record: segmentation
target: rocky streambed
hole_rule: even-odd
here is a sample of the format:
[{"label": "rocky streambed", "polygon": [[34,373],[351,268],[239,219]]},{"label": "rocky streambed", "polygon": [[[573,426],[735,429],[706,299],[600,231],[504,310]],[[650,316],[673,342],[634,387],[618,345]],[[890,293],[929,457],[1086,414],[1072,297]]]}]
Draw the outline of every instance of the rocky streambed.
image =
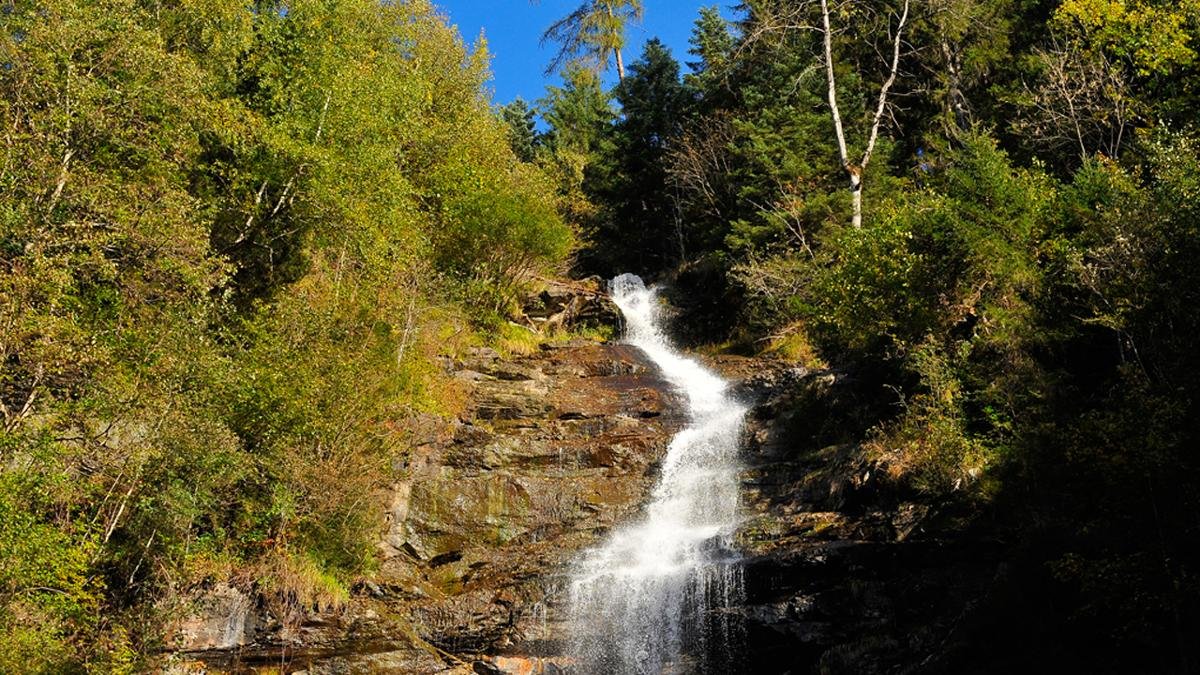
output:
[{"label": "rocky streambed", "polygon": [[[244,591],[226,584],[206,591],[180,626],[166,663],[177,672],[445,673],[554,673],[570,667],[563,658],[565,578],[569,562],[644,505],[669,440],[684,422],[680,394],[672,391],[640,352],[626,345],[581,339],[544,346],[532,354],[506,358],[487,348],[445,365],[466,391],[470,403],[457,418],[414,418],[415,442],[397,482],[380,502],[379,573],[357,586],[347,605],[282,622]],[[745,519],[736,538],[744,557],[745,597],[736,612],[740,671],[751,673],[953,671],[971,632],[973,607],[1003,575],[994,543],[981,538],[945,538],[947,513],[904,490],[852,443],[823,443],[854,390],[840,374],[767,359],[718,356],[706,361],[735,384],[736,395],[753,407],[746,421],[742,483]],[[596,292],[559,291],[543,301],[542,320],[564,323],[578,316],[612,317]]]}]

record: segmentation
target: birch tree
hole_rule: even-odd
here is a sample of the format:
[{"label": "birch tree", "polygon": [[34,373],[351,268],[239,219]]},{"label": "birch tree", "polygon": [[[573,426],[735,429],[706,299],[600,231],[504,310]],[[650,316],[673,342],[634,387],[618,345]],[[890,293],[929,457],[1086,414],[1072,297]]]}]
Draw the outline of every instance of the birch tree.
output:
[{"label": "birch tree", "polygon": [[[765,3],[752,5],[756,20],[743,41],[743,49],[772,34],[803,32],[816,32],[821,38],[821,61],[824,68],[827,88],[826,99],[834,132],[839,160],[847,178],[852,200],[852,225],[858,229],[862,224],[862,196],[865,172],[873,156],[879,136],[880,128],[891,103],[890,94],[899,74],[900,62],[910,15],[910,0],[904,0],[900,10],[889,15],[887,66],[887,74],[879,89],[874,108],[869,113],[867,138],[861,153],[854,151],[847,139],[846,126],[838,98],[837,66],[834,45],[835,26],[831,16],[835,8],[831,7],[830,0],[821,0],[815,3],[810,0],[797,3]],[[819,23],[814,24],[810,18],[814,9],[819,9]]]},{"label": "birch tree", "polygon": [[845,134],[836,95],[837,85],[833,57],[831,20],[828,0],[821,0],[822,27],[825,65],[828,88],[827,98],[837,141],[840,161],[847,174],[852,198],[852,225],[856,228],[862,227],[862,201],[863,175],[872,157],[878,137],[880,127],[888,102],[888,95],[897,77],[904,29],[909,16],[909,0],[905,0],[893,37],[891,61],[887,78],[881,86],[866,145],[857,163],[853,162],[847,146]]}]

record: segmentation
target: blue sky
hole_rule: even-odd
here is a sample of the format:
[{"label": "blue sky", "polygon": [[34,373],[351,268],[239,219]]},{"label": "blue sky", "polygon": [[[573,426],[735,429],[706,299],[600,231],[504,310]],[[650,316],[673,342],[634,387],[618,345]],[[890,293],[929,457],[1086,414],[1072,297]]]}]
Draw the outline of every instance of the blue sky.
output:
[{"label": "blue sky", "polygon": [[[545,28],[577,7],[582,0],[434,0],[469,43],[473,44],[482,30],[486,36],[492,59],[494,101],[504,104],[519,96],[531,102],[543,97],[546,84],[559,82],[557,76],[544,77],[543,72],[555,53],[552,45],[540,46],[540,37]],[[728,6],[732,0],[645,0],[645,21],[629,31],[625,59],[627,64],[637,59],[646,40],[656,36],[662,39],[682,64],[691,58],[687,53],[690,32],[701,7],[719,4],[729,17]]]}]

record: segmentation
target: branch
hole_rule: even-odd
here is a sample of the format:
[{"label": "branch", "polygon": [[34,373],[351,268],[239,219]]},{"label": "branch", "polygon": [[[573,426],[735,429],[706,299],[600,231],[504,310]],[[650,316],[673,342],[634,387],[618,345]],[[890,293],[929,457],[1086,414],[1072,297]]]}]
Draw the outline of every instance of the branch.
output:
[{"label": "branch", "polygon": [[327,91],[325,95],[324,101],[321,112],[319,116],[318,126],[315,133],[313,141],[314,146],[320,142],[321,137],[331,99],[331,93]]},{"label": "branch", "polygon": [[905,0],[902,13],[893,43],[892,61],[889,75],[881,88],[870,134],[860,165],[863,170],[867,167],[877,141],[879,128],[886,106],[888,93],[896,79],[898,70],[903,30],[909,14],[909,0]]},{"label": "branch", "polygon": [[264,179],[257,192],[255,198],[254,206],[250,211],[245,224],[244,229],[240,232],[238,238],[225,250],[227,251],[246,240],[254,221],[255,214],[262,202],[265,191],[267,187],[268,181]]},{"label": "branch", "polygon": [[556,22],[545,30],[539,41],[539,46],[545,46],[549,43],[555,43],[559,44],[559,49],[545,71],[546,76],[552,74],[570,62],[579,60],[579,55],[586,49],[586,43],[582,35],[583,27],[589,7],[586,2],[570,14]]},{"label": "branch", "polygon": [[44,377],[44,368],[39,366],[29,391],[29,394],[21,408],[16,414],[12,414],[8,407],[0,403],[0,412],[2,412],[5,421],[4,428],[5,432],[11,432],[17,428],[21,421],[30,415],[38,395],[38,389]]},{"label": "branch", "polygon": [[65,187],[69,174],[70,163],[75,153],[74,149],[68,148],[65,152],[61,163],[59,176],[55,187],[50,198],[47,208],[47,213],[52,212],[61,196]]}]

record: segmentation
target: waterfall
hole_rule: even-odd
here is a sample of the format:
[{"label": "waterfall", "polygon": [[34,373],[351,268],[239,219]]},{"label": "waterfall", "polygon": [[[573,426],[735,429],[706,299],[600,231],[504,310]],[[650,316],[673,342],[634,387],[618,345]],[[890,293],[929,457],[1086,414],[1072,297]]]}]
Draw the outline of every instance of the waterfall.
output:
[{"label": "waterfall", "polygon": [[611,296],[626,318],[626,341],[640,349],[657,365],[665,379],[687,398],[688,425],[671,440],[655,489],[643,514],[634,522],[613,531],[599,547],[586,551],[572,571],[569,599],[573,669],[585,673],[723,672],[729,669],[731,630],[728,608],[740,598],[742,583],[732,539],[739,513],[738,448],[745,408],[728,396],[726,382],[694,360],[679,354],[663,332],[655,288],[646,288],[639,277],[625,273],[611,281]]}]

